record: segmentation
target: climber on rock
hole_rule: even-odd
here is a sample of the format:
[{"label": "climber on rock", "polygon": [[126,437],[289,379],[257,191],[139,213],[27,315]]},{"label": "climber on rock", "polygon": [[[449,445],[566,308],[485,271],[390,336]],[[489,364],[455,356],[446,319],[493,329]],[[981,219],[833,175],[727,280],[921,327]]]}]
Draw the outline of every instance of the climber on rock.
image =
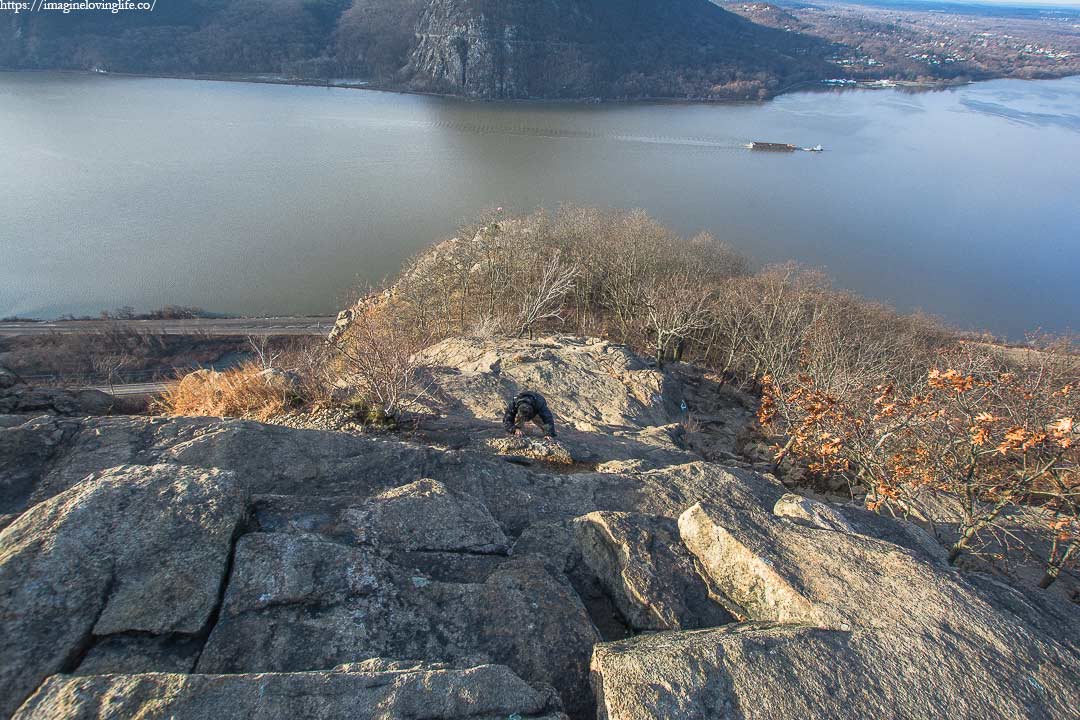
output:
[{"label": "climber on rock", "polygon": [[504,414],[503,425],[507,432],[512,435],[523,435],[522,426],[530,420],[543,429],[546,438],[555,438],[556,434],[553,416],[544,397],[540,393],[533,391],[523,391],[511,399]]}]

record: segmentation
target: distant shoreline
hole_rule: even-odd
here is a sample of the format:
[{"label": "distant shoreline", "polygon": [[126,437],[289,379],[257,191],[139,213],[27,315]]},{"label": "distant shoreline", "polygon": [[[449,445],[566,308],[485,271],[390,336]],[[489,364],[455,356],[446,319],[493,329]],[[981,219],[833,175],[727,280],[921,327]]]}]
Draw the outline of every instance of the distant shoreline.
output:
[{"label": "distant shoreline", "polygon": [[22,74],[41,73],[128,78],[181,80],[292,86],[299,87],[320,87],[440,98],[479,103],[507,103],[537,105],[565,104],[569,105],[636,104],[735,105],[762,104],[787,94],[798,92],[893,89],[914,92],[930,92],[997,80],[1017,80],[1030,81],[1059,80],[1080,76],[1076,74],[1066,74],[1049,77],[1029,78],[999,76],[969,80],[916,81],[883,79],[857,81],[853,84],[830,84],[825,80],[805,81],[785,87],[761,100],[751,100],[669,97],[613,98],[596,97],[576,98],[479,98],[447,93],[413,90],[383,85],[360,80],[337,82],[313,79],[276,77],[260,75],[131,73],[125,72],[97,72],[90,70],[60,69],[28,69],[0,68],[0,73]]},{"label": "distant shoreline", "polygon": [[764,100],[724,100],[701,98],[656,97],[624,99],[595,97],[573,98],[481,98],[449,93],[415,90],[377,84],[366,81],[344,82],[329,82],[324,80],[295,78],[280,78],[257,75],[137,73],[119,72],[96,72],[92,70],[19,68],[0,68],[0,73],[49,73],[73,75],[152,79],[163,79],[310,87],[380,92],[384,93],[449,99],[477,103],[510,103],[539,105],[558,104],[589,105],[595,104],[630,103],[739,105],[759,104],[808,84],[816,85],[818,81],[808,81],[786,88]]}]

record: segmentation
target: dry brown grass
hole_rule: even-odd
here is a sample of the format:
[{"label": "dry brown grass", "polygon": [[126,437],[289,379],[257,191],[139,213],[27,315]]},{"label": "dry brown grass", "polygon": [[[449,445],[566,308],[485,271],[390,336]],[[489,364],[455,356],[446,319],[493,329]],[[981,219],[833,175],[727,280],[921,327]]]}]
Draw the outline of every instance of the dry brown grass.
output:
[{"label": "dry brown grass", "polygon": [[265,373],[257,363],[246,363],[235,368],[220,372],[201,370],[186,375],[170,385],[162,395],[158,409],[167,414],[186,416],[239,417],[264,420],[283,412],[295,404],[297,398],[294,388],[279,376]]}]

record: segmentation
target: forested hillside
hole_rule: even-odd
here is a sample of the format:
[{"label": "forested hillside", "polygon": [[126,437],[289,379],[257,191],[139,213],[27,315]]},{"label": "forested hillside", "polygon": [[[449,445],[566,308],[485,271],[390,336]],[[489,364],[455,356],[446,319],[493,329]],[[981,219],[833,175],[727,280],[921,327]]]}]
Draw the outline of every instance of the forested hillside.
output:
[{"label": "forested hillside", "polygon": [[288,79],[362,78],[378,85],[486,97],[625,97],[762,98],[798,81],[825,76],[825,42],[757,25],[703,0],[676,0],[664,3],[617,0],[554,1],[506,0],[178,0],[160,5],[153,13],[23,13],[4,18],[0,36],[0,65],[10,68],[75,69],[157,74],[269,74]]},{"label": "forested hillside", "polygon": [[350,8],[350,0],[175,0],[159,3],[153,13],[129,12],[116,14],[93,12],[63,14],[45,12],[16,14],[4,19],[9,25],[0,37],[0,60],[8,67],[83,69],[101,68],[123,72],[166,73],[246,73],[261,72],[305,74],[312,70],[304,64],[329,57],[342,14]]}]

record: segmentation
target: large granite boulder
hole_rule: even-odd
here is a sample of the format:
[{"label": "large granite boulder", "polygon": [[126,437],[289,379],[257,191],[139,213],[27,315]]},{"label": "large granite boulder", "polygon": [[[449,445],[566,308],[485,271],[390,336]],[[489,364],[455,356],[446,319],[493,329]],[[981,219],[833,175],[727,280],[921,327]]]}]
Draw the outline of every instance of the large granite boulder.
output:
[{"label": "large granite boulder", "polygon": [[60,415],[103,415],[113,411],[118,404],[116,398],[104,392],[90,388],[74,389],[27,385],[19,383],[0,389],[0,414],[27,414],[44,412]]},{"label": "large granite boulder", "polygon": [[0,514],[16,516],[27,508],[41,481],[55,459],[63,454],[65,446],[79,430],[80,424],[73,420],[58,420],[54,418],[28,418],[20,416],[3,416],[18,419],[0,428]]},{"label": "large granite boulder", "polygon": [[681,543],[676,520],[664,516],[639,513],[599,511],[569,520],[533,525],[518,537],[512,549],[512,557],[537,556],[563,571],[585,605],[601,636],[606,640],[620,639],[644,632],[712,627],[735,621],[725,603],[725,598],[717,596],[699,571],[696,560]]},{"label": "large granite boulder", "polygon": [[374,662],[345,666],[333,671],[319,672],[211,675],[155,674],[76,677],[57,676],[50,679],[15,715],[16,720],[48,718],[55,720],[98,720],[102,718],[142,718],[146,720],[279,720],[283,718],[318,718],[322,720],[409,720],[422,717],[431,720],[503,720],[510,717],[525,720],[565,720],[556,694],[550,688],[526,683],[503,666],[491,665],[463,668],[435,664]]},{"label": "large granite boulder", "polygon": [[948,564],[947,551],[935,537],[917,525],[905,519],[885,516],[851,504],[836,505],[793,493],[786,493],[773,506],[773,514],[806,526],[864,535],[884,540],[907,549],[925,559],[941,565]]},{"label": "large granite boulder", "polygon": [[441,482],[430,479],[422,479],[376,495],[362,506],[350,510],[348,520],[351,526],[370,535],[369,541],[410,551],[434,552],[443,551],[481,554],[506,553],[508,542],[500,527],[483,504],[469,494],[451,489]]},{"label": "large granite boulder", "polygon": [[246,499],[231,472],[170,466],[123,466],[89,477],[68,490],[29,509],[0,533],[0,715],[8,715],[49,674],[73,670],[95,639],[125,633],[158,635],[195,634],[204,629],[217,605],[234,535],[246,511]]},{"label": "large granite boulder", "polygon": [[854,529],[841,512],[829,504],[792,493],[787,493],[776,502],[773,508],[773,513],[778,516],[787,518],[797,523],[812,527],[835,530],[843,532],[854,532]]},{"label": "large granite boulder", "polygon": [[629,626],[634,632],[691,629],[720,626],[735,619],[710,596],[709,588],[697,570],[695,559],[681,543],[676,522],[666,517],[629,513],[595,512],[573,520],[571,525],[584,564],[598,580]]},{"label": "large granite boulder", "polygon": [[[1018,592],[1003,586],[983,587],[924,554],[890,542],[846,531],[838,518],[816,507],[793,522],[789,502],[779,505],[784,516],[774,514],[750,484],[731,484],[711,501],[696,503],[678,518],[681,537],[719,591],[739,605],[752,622],[704,631],[647,636],[598,645],[591,663],[601,716],[612,720],[725,717],[754,718],[800,717],[883,718],[939,717],[1072,718],[1080,702],[1080,643],[1063,629],[1080,627],[1078,609],[1046,602],[1035,607]],[[805,522],[807,515],[828,521]]]},{"label": "large granite boulder", "polygon": [[320,670],[374,656],[505,664],[526,680],[549,684],[558,689],[571,713],[591,704],[587,670],[589,654],[598,637],[580,601],[562,577],[535,559],[511,560],[494,569],[483,583],[443,582],[388,561],[368,547],[351,547],[312,535],[255,533],[240,538],[221,614],[198,663],[199,673],[276,672]]}]

